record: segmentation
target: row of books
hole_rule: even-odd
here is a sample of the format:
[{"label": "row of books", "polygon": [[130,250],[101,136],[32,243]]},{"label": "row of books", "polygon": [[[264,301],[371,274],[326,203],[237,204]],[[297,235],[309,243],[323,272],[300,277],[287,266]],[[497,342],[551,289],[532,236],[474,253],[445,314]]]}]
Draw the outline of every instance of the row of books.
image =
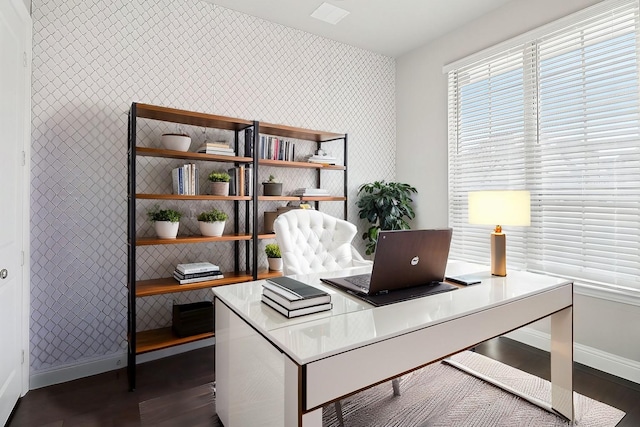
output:
[{"label": "row of books", "polygon": [[249,166],[244,166],[237,166],[228,170],[228,173],[230,177],[229,186],[229,194],[238,196],[239,195],[251,196],[253,193],[253,168]]},{"label": "row of books", "polygon": [[181,284],[197,283],[198,282],[220,279],[224,277],[218,266],[208,262],[199,262],[195,263],[178,264],[174,270],[173,277]]},{"label": "row of books", "polygon": [[216,142],[216,143],[209,142],[205,142],[198,148],[197,152],[200,153],[220,155],[229,156],[235,156],[236,154],[229,144]]},{"label": "row of books", "polygon": [[298,188],[291,192],[293,196],[317,196],[326,197],[330,196],[330,194],[328,190],[320,188]]},{"label": "row of books", "polygon": [[195,195],[199,194],[199,183],[198,168],[196,164],[190,163],[192,164],[186,164],[172,170],[172,175],[173,193],[180,195]]},{"label": "row of books", "polygon": [[261,298],[262,302],[289,318],[330,310],[332,308],[331,295],[319,289],[289,277],[284,276],[267,279],[263,285],[263,290]]},{"label": "row of books", "polygon": [[261,135],[260,138],[260,158],[262,159],[294,161],[295,157],[295,144],[290,141],[281,139],[276,137]]}]

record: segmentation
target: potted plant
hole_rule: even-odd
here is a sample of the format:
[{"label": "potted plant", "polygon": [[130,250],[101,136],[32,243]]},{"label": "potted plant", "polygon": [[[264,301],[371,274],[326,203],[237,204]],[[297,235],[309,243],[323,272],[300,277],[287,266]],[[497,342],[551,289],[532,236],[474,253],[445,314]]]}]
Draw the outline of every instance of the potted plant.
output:
[{"label": "potted plant", "polygon": [[273,175],[270,175],[268,181],[263,182],[263,196],[282,196],[282,183],[278,182]]},{"label": "potted plant", "polygon": [[410,228],[407,219],[413,219],[415,215],[412,205],[411,193],[418,193],[414,187],[404,183],[388,182],[383,181],[364,184],[358,188],[359,199],[356,205],[359,209],[359,217],[366,220],[372,224],[362,236],[366,242],[366,254],[369,255],[375,252],[379,230],[401,230]]},{"label": "potted plant", "polygon": [[181,217],[181,213],[171,209],[160,209],[158,205],[155,205],[152,209],[148,211],[148,218],[153,222],[156,233],[159,238],[168,239],[175,239],[177,235],[179,226],[179,221]]},{"label": "potted plant", "polygon": [[221,196],[229,196],[229,187],[230,175],[226,172],[222,171],[220,172],[214,171],[209,174],[208,178],[211,183],[211,194]]},{"label": "potted plant", "polygon": [[281,252],[279,246],[275,243],[270,243],[265,246],[265,252],[267,256],[269,265],[269,270],[281,271],[283,267],[283,261],[282,263]]},{"label": "potted plant", "polygon": [[222,235],[227,218],[228,220],[228,215],[222,211],[214,208],[209,211],[201,212],[197,217],[201,234],[204,236],[218,237]]}]

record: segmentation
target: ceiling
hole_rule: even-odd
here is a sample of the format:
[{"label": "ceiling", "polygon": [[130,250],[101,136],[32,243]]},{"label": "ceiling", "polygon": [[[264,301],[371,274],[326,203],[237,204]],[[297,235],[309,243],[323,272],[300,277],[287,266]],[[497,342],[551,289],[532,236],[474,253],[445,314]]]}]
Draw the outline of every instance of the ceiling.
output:
[{"label": "ceiling", "polygon": [[[511,0],[204,0],[227,8],[270,21],[387,56],[397,57],[431,41],[501,6]],[[335,25],[321,21],[310,16],[323,1],[351,12],[347,16]]]}]

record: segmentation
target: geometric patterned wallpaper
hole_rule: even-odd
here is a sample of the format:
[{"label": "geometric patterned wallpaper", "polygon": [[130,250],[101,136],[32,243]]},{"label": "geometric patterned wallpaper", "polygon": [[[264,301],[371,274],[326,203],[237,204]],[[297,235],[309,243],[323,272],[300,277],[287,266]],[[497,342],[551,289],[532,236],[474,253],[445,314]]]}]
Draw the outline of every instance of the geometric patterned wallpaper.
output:
[{"label": "geometric patterned wallpaper", "polygon": [[[346,132],[349,136],[349,220],[365,228],[357,217],[356,194],[359,184],[381,179],[392,180],[395,176],[395,60],[201,1],[190,0],[32,0],[33,31],[31,209],[31,374],[126,351],[126,182],[127,111],[133,101],[327,131]],[[229,251],[224,246],[183,248],[178,252],[170,247],[137,248],[141,261],[138,276],[167,275],[176,260],[204,250],[213,251],[224,264]],[[169,325],[171,302],[212,298],[207,290],[163,297],[145,297],[139,306],[139,330]],[[280,178],[298,180],[297,171],[290,171]],[[362,242],[357,236],[353,243],[364,253]],[[158,185],[158,175],[145,185]]]}]

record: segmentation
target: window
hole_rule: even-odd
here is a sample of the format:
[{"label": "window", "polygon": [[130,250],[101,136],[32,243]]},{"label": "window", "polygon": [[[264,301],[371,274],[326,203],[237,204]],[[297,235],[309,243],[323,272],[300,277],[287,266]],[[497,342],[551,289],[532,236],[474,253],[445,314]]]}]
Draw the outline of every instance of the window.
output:
[{"label": "window", "polygon": [[467,192],[482,189],[528,189],[531,193],[531,227],[506,228],[508,266],[574,278],[578,285],[638,296],[640,281],[640,76],[638,68],[638,1],[604,2],[486,52],[478,54],[449,67],[449,223],[455,229],[450,256],[487,264],[489,253],[489,228],[467,225]]}]

